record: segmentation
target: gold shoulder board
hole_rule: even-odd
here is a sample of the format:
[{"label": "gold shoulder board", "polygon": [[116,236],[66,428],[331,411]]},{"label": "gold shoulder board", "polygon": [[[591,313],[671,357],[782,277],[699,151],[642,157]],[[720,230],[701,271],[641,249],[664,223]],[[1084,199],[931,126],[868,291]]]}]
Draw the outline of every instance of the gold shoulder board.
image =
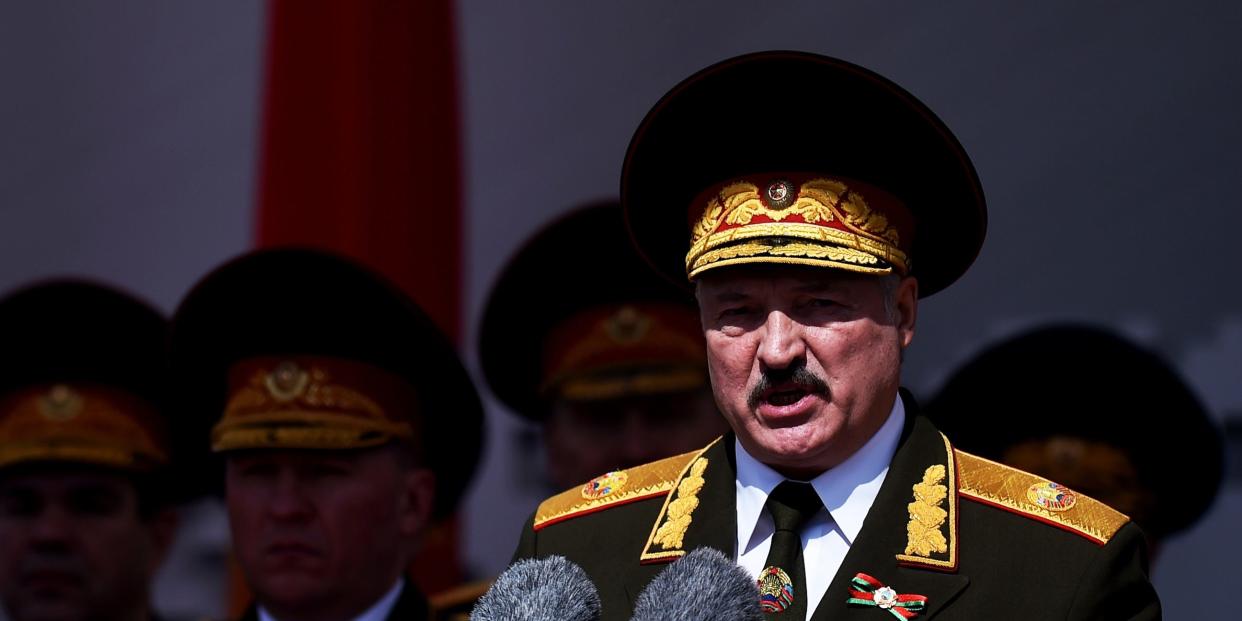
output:
[{"label": "gold shoulder board", "polygon": [[470,612],[474,607],[475,603],[485,594],[492,584],[493,580],[480,580],[455,587],[449,590],[428,597],[430,612],[430,620],[435,621],[468,621]]},{"label": "gold shoulder board", "polygon": [[536,531],[558,522],[611,507],[644,499],[668,494],[675,486],[678,477],[685,467],[701,451],[694,451],[627,469],[606,473],[589,481],[585,485],[567,490],[544,501],[536,511],[533,526]]},{"label": "gold shoulder board", "polygon": [[1014,513],[1038,520],[1077,534],[1102,545],[1129,521],[1129,517],[1098,501],[1038,476],[955,449],[959,470],[959,494],[975,500]]}]

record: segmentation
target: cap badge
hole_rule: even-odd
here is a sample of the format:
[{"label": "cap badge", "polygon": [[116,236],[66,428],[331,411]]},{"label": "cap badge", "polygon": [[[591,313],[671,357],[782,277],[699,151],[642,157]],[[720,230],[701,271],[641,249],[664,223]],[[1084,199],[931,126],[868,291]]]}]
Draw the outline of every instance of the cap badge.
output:
[{"label": "cap badge", "polygon": [[310,374],[292,361],[284,361],[277,365],[265,378],[265,386],[270,395],[279,402],[286,402],[291,401],[301,396],[305,393],[310,381]]},{"label": "cap badge", "polygon": [[622,489],[628,480],[628,476],[625,471],[612,471],[597,477],[586,483],[581,490],[581,494],[584,499],[593,500],[604,498]]},{"label": "cap badge", "polygon": [[782,612],[794,602],[794,590],[792,581],[786,572],[775,566],[769,566],[760,573],[757,583],[760,593],[760,605],[764,612],[770,614]]},{"label": "cap badge", "polygon": [[67,385],[63,384],[55,384],[44,396],[39,399],[38,405],[40,413],[46,420],[57,422],[67,421],[75,417],[82,411],[84,403],[83,397]]},{"label": "cap badge", "polygon": [[635,307],[626,305],[622,307],[613,315],[605,320],[604,328],[609,337],[619,344],[631,344],[642,340],[649,330],[652,322],[651,318],[641,313]]},{"label": "cap badge", "polygon": [[893,588],[882,583],[877,579],[865,573],[858,573],[852,579],[848,588],[850,596],[847,600],[848,605],[877,607],[888,612],[898,619],[911,619],[917,616],[925,609],[927,600],[926,596],[914,594],[900,594]]},{"label": "cap badge", "polygon": [[1062,485],[1052,482],[1035,483],[1029,487],[1026,494],[1028,501],[1035,505],[1050,511],[1059,512],[1068,510],[1074,506],[1077,499],[1075,493]]},{"label": "cap badge", "polygon": [[792,205],[796,197],[796,192],[791,182],[783,180],[777,180],[768,185],[763,195],[769,208],[779,210],[784,209]]}]

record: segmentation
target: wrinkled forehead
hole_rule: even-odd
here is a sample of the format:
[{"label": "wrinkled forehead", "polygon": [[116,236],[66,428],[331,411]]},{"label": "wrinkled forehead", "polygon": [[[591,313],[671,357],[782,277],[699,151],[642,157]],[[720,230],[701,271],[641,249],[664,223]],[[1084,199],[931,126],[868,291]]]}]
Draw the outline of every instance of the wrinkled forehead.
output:
[{"label": "wrinkled forehead", "polygon": [[226,464],[233,467],[250,467],[258,465],[270,468],[288,468],[297,469],[312,468],[318,465],[347,465],[366,469],[377,464],[385,464],[390,461],[397,464],[404,463],[404,454],[409,451],[405,446],[395,442],[389,442],[378,446],[352,449],[302,449],[298,448],[252,449],[233,451],[224,454]]},{"label": "wrinkled forehead", "polygon": [[132,486],[133,482],[129,474],[97,466],[68,462],[59,462],[50,461],[21,464],[17,466],[0,469],[0,489],[9,490],[18,488],[50,491],[83,489],[87,488],[122,492]]},{"label": "wrinkled forehead", "polygon": [[747,297],[764,293],[807,293],[837,291],[869,290],[880,286],[882,276],[860,274],[839,270],[797,265],[772,265],[759,264],[731,266],[710,271],[702,275],[696,282],[696,295],[700,305],[740,297]]}]

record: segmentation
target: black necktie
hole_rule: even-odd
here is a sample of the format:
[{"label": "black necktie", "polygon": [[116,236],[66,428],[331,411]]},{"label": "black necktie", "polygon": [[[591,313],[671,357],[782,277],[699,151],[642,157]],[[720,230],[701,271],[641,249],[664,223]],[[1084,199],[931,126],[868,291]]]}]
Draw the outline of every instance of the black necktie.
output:
[{"label": "black necktie", "polygon": [[759,577],[762,605],[766,618],[772,621],[805,621],[808,609],[805,568],[800,534],[803,527],[823,506],[821,499],[809,483],[785,481],[777,486],[767,500],[766,506],[773,519],[775,528],[765,566]]}]

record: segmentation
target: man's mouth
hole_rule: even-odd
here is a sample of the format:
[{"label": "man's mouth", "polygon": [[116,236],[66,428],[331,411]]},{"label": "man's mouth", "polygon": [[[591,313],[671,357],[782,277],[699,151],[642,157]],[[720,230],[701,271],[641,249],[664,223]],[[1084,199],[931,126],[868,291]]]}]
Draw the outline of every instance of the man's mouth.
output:
[{"label": "man's mouth", "polygon": [[265,552],[271,557],[280,558],[310,558],[323,556],[319,549],[301,542],[285,541],[272,543],[265,548]]},{"label": "man's mouth", "polygon": [[756,405],[765,416],[774,416],[778,417],[797,416],[805,413],[815,395],[822,394],[822,390],[817,387],[799,382],[790,382],[786,381],[769,387],[761,392]]},{"label": "man's mouth", "polygon": [[787,408],[802,409],[794,406],[809,401],[808,397],[828,394],[828,386],[826,382],[803,366],[798,366],[793,368],[778,370],[766,369],[748,396],[748,403],[751,408],[765,408],[782,410],[788,415]]},{"label": "man's mouth", "polygon": [[763,400],[768,404],[780,407],[795,404],[812,392],[806,388],[798,387],[775,390],[766,393]]},{"label": "man's mouth", "polygon": [[81,584],[81,577],[75,572],[64,570],[46,570],[35,570],[23,573],[21,580],[21,584],[32,591],[61,590],[75,588]]}]

